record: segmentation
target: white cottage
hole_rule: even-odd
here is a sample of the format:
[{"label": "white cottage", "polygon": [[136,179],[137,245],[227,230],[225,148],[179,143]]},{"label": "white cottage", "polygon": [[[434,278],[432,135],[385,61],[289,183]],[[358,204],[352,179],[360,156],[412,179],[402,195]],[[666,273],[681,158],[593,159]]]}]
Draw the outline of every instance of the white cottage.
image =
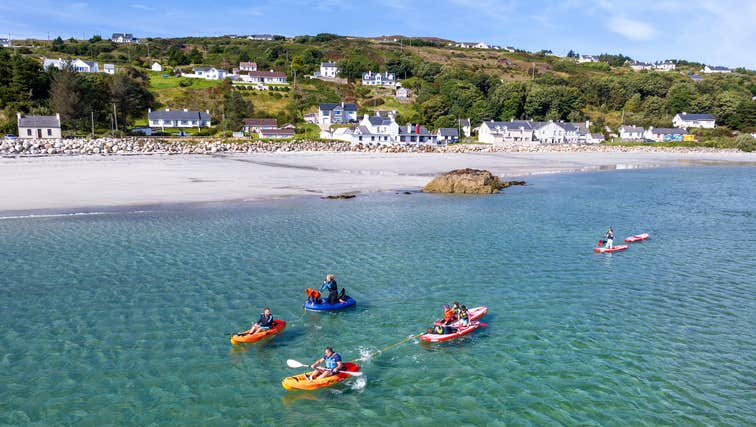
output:
[{"label": "white cottage", "polygon": [[153,62],[153,63],[151,66],[151,70],[157,72],[162,72],[163,70],[163,68],[161,64],[157,62]]},{"label": "white cottage", "polygon": [[326,78],[337,78],[339,70],[335,62],[323,62],[320,66],[320,72],[319,76]]},{"label": "white cottage", "polygon": [[361,85],[380,86],[394,86],[396,83],[396,78],[394,73],[384,72],[386,73],[373,73],[371,70],[362,74],[362,78]]},{"label": "white cottage", "polygon": [[675,115],[673,119],[673,125],[679,128],[684,128],[686,129],[691,127],[712,129],[716,127],[715,115],[707,114],[691,114],[684,112]]},{"label": "white cottage", "polygon": [[47,116],[23,115],[17,112],[18,134],[18,138],[43,139],[59,139],[62,137],[61,130],[60,115]]},{"label": "white cottage", "polygon": [[626,126],[624,125],[619,127],[619,139],[626,141],[642,141],[644,137],[644,130],[642,127],[630,126]]}]

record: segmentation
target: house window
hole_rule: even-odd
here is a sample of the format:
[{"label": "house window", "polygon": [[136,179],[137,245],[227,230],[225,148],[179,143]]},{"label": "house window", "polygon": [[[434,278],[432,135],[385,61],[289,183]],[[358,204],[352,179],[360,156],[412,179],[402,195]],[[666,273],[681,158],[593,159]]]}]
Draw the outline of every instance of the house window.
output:
[{"label": "house window", "polygon": [[52,136],[52,131],[51,129],[47,129],[47,136]]},{"label": "house window", "polygon": [[27,136],[32,136],[32,131],[31,129],[27,129]]}]

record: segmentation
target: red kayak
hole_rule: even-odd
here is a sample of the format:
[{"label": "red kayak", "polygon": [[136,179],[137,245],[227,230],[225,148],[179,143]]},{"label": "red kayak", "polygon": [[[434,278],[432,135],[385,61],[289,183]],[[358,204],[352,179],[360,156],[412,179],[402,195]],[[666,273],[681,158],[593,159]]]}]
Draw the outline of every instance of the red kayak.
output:
[{"label": "red kayak", "polygon": [[623,251],[629,248],[629,245],[619,245],[611,248],[599,247],[594,247],[594,251],[598,253],[609,253]]},{"label": "red kayak", "polygon": [[635,235],[625,238],[624,241],[629,243],[641,241],[646,240],[650,237],[648,233],[644,233],[642,234]]},{"label": "red kayak", "polygon": [[[473,321],[477,320],[486,314],[487,314],[487,307],[483,306],[478,307],[468,309],[469,321]],[[449,326],[453,326],[455,327],[460,325],[459,320],[450,324]],[[443,325],[443,320],[438,320],[433,324],[438,325]]]},{"label": "red kayak", "polygon": [[469,334],[480,326],[480,322],[476,321],[472,321],[467,327],[457,329],[457,331],[453,333],[447,334],[429,334],[427,333],[420,336],[420,339],[425,342],[438,342],[445,341],[457,338],[461,336]]}]

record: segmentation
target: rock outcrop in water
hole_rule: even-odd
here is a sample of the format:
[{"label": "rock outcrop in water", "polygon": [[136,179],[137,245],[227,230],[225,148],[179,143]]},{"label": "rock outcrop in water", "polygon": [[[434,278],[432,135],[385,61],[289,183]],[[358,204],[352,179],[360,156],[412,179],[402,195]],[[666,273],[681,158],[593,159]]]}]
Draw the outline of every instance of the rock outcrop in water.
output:
[{"label": "rock outcrop in water", "polygon": [[421,190],[424,192],[449,193],[464,194],[491,194],[496,193],[501,189],[514,185],[524,185],[525,181],[502,181],[500,178],[488,171],[468,168],[466,169],[460,169],[451,171],[436,177]]}]

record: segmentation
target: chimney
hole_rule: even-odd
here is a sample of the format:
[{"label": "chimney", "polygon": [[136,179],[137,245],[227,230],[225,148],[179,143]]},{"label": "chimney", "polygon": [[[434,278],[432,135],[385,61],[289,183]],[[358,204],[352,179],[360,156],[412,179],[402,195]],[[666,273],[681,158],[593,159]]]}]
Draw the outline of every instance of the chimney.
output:
[{"label": "chimney", "polygon": [[148,107],[148,113],[151,113],[151,107]]}]

